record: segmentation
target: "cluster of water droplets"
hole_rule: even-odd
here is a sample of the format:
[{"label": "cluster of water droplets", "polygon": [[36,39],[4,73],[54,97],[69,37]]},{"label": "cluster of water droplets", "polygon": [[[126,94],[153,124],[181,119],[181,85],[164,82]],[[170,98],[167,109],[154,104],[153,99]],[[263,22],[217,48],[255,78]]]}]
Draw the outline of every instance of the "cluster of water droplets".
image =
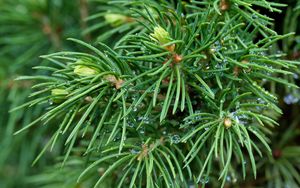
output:
[{"label": "cluster of water droplets", "polygon": [[118,135],[114,137],[113,141],[116,142],[120,141],[121,139],[121,135]]},{"label": "cluster of water droplets", "polygon": [[251,16],[252,19],[254,20],[258,20],[258,23],[259,21],[261,25],[266,25],[269,23],[264,19],[260,18],[257,14],[253,13]]},{"label": "cluster of water droplets", "polygon": [[230,174],[232,175],[227,175],[226,177],[226,181],[229,183],[236,183],[237,182],[237,178],[235,174]]},{"label": "cluster of water droplets", "polygon": [[133,154],[139,154],[140,152],[141,151],[136,149],[132,149],[129,151]]},{"label": "cluster of water droplets", "polygon": [[140,115],[137,119],[137,122],[143,122],[145,124],[150,124],[151,122],[149,117],[141,116]]},{"label": "cluster of water droplets", "polygon": [[[145,125],[142,125],[140,126],[141,120],[137,120],[138,118],[137,119],[133,119],[129,121],[127,121],[127,125],[128,127],[133,129],[137,129],[137,131],[141,134],[145,134]],[[148,118],[145,118],[145,120],[143,120],[145,124],[149,123]],[[140,127],[138,127],[139,125]]]},{"label": "cluster of water droplets", "polygon": [[139,131],[140,134],[144,135],[145,133],[145,128],[144,127],[140,127],[138,131]]},{"label": "cluster of water droplets", "polygon": [[175,134],[176,135],[171,135],[170,138],[172,144],[178,144],[179,143],[181,138],[180,137],[179,135]]},{"label": "cluster of water droplets", "polygon": [[127,126],[130,128],[134,128],[136,125],[136,123],[132,121],[127,121]]},{"label": "cluster of water droplets", "polygon": [[299,97],[294,95],[295,94],[286,94],[288,95],[284,96],[284,99],[283,99],[285,103],[289,105],[298,103],[299,101]]},{"label": "cluster of water droplets", "polygon": [[216,41],[213,45],[211,49],[213,52],[218,52],[222,49],[222,45],[220,41]]},{"label": "cluster of water droplets", "polygon": [[251,118],[245,114],[239,114],[238,112],[234,112],[229,115],[233,118],[236,123],[236,124],[245,125],[249,124],[249,121],[253,118]]},{"label": "cluster of water droplets", "polygon": [[200,111],[195,111],[194,114],[199,114],[192,117],[186,118],[180,126],[181,128],[186,127],[191,128],[189,127],[200,121],[201,119]]},{"label": "cluster of water droplets", "polygon": [[209,183],[210,178],[209,177],[208,175],[203,175],[200,179],[200,183],[205,184]]},{"label": "cluster of water droplets", "polygon": [[[214,69],[220,70],[221,69],[225,69],[228,64],[228,62],[227,58],[222,59],[224,60],[219,61],[215,64]],[[223,75],[223,71],[218,74],[222,76]]]}]

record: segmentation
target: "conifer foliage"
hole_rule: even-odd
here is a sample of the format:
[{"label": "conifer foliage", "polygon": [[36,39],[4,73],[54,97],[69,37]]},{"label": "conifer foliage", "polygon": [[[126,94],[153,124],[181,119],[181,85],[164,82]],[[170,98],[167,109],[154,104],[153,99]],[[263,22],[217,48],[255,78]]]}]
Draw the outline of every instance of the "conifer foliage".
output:
[{"label": "conifer foliage", "polygon": [[[282,122],[285,107],[282,100],[297,104],[297,75],[300,62],[296,61],[297,57],[293,56],[299,49],[296,38],[297,16],[294,21],[286,19],[283,27],[290,24],[295,27],[284,28],[284,34],[279,34],[273,15],[280,15],[287,5],[275,1],[257,0],[203,0],[181,1],[143,0],[94,1],[92,4],[99,9],[85,20],[88,25],[82,32],[92,38],[92,43],[74,38],[69,38],[74,50],[61,49],[56,52],[40,56],[46,64],[35,67],[39,73],[17,77],[19,81],[28,80],[34,83],[28,102],[11,110],[12,114],[23,108],[38,108],[42,109],[38,117],[14,132],[16,137],[47,125],[49,138],[34,162],[38,164],[40,159],[45,158],[44,154],[58,147],[62,157],[58,159],[57,165],[27,179],[31,184],[48,187],[144,187],[148,188],[163,187],[171,188],[188,187],[265,186],[274,187],[300,187],[299,162],[300,148],[292,141],[298,137],[299,121],[295,120],[280,131],[278,127]],[[300,14],[296,4],[287,10],[287,16]]]}]

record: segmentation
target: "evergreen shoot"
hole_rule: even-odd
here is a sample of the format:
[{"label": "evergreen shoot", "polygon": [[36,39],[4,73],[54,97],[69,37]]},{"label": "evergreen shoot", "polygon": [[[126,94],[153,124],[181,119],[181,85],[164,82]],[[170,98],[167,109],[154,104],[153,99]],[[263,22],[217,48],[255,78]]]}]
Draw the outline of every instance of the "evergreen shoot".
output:
[{"label": "evergreen shoot", "polygon": [[[299,101],[300,97],[298,76],[300,62],[299,21],[300,7],[295,0],[288,3],[271,0],[193,0],[189,1],[137,0],[117,0],[81,1],[53,1],[53,5],[47,1],[27,1],[16,3],[3,3],[6,11],[0,14],[0,23],[14,23],[0,29],[6,36],[2,37],[0,44],[0,53],[22,54],[14,61],[14,68],[26,68],[16,80],[18,85],[26,84],[26,93],[18,103],[16,92],[12,97],[10,118],[16,118],[11,125],[7,124],[9,131],[4,136],[12,140],[25,134],[31,136],[20,141],[30,139],[34,143],[42,142],[42,147],[33,162],[33,168],[45,164],[42,168],[25,179],[29,185],[39,187],[94,187],[165,188],[222,187],[300,187],[300,162],[299,131]],[[40,22],[42,29],[33,29],[34,21]],[[32,18],[22,16],[25,10],[31,12]],[[3,78],[19,73],[17,69]],[[12,28],[19,29],[23,33],[15,33]],[[91,11],[89,16],[86,8],[89,4]],[[54,16],[44,18],[43,13]],[[284,16],[279,24],[277,19]],[[60,3],[61,12],[56,6]],[[43,40],[45,34],[49,40]],[[29,70],[28,65],[36,71]]]}]

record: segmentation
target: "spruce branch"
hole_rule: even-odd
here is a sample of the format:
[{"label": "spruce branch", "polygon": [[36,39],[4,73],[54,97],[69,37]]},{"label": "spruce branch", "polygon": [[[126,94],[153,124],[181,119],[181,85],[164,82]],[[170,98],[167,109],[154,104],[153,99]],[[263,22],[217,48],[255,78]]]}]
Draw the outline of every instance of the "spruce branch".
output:
[{"label": "spruce branch", "polygon": [[[116,177],[115,187],[187,187],[190,183],[206,185],[208,177],[214,176],[220,182],[219,186],[224,187],[228,176],[235,174],[238,168],[242,167],[241,179],[245,179],[248,171],[244,164],[249,162],[255,179],[258,156],[271,155],[270,140],[267,136],[272,128],[279,124],[276,118],[282,112],[278,105],[278,96],[270,91],[268,84],[275,83],[298,89],[296,84],[288,82],[285,76],[293,75],[293,69],[297,69],[298,62],[280,59],[282,54],[270,53],[269,48],[280,40],[290,37],[293,33],[280,35],[268,27],[273,24],[273,20],[253,9],[252,6],[262,7],[272,12],[280,12],[285,5],[266,1],[241,1],[236,0],[222,1],[193,1],[189,3],[164,2],[159,6],[158,1],[137,1],[116,1],[106,5],[115,8],[113,13],[100,12],[89,19],[106,18],[106,22],[101,23],[88,31],[97,29],[109,24],[116,28],[100,36],[94,46],[76,39],[69,39],[87,49],[87,52],[64,51],[42,56],[52,64],[48,66],[39,66],[35,68],[47,71],[49,75],[25,76],[19,77],[20,80],[34,80],[39,82],[32,87],[36,90],[31,94],[32,100],[18,108],[41,104],[45,109],[45,113],[28,125],[17,132],[17,134],[29,128],[38,122],[48,123],[60,119],[60,123],[54,127],[55,131],[42,153],[49,147],[53,148],[58,138],[65,141],[65,153],[62,165],[66,164],[81,140],[85,142],[81,154],[91,156],[88,160],[89,165],[80,175],[78,181],[88,177],[92,171],[104,164],[108,164],[101,177],[94,181],[95,187],[99,187],[114,172],[124,171],[124,177]],[[113,36],[116,32],[123,33],[110,47],[100,41]],[[130,7],[131,11],[120,11]],[[293,180],[299,177],[292,174]]]}]

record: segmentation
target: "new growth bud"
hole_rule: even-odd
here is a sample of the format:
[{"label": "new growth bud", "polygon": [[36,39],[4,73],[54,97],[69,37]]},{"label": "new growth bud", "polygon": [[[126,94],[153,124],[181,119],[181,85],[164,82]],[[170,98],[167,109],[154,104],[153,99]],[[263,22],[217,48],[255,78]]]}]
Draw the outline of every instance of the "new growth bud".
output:
[{"label": "new growth bud", "polygon": [[53,102],[58,103],[62,102],[69,93],[68,91],[64,89],[56,88],[57,89],[53,89],[51,90],[52,100]]},{"label": "new growth bud", "polygon": [[110,24],[110,25],[115,27],[116,26],[122,25],[122,24],[126,23],[129,19],[128,17],[120,14],[118,14],[109,13],[104,16],[106,22]]},{"label": "new growth bud", "polygon": [[152,39],[157,41],[162,45],[166,44],[170,42],[171,42],[171,38],[169,34],[165,29],[160,26],[156,26],[154,29],[154,33],[150,34],[150,35]]},{"label": "new growth bud", "polygon": [[[76,67],[75,65],[74,72],[74,73],[80,76],[91,76],[95,75],[99,73],[99,70],[93,67],[91,67],[83,65],[77,65]],[[78,63],[78,62],[79,61],[75,62]],[[78,60],[81,61],[83,60]]]},{"label": "new growth bud", "polygon": [[227,127],[227,129],[231,127],[232,125],[232,120],[229,118],[225,118],[224,121],[224,125],[226,129]]},{"label": "new growth bud", "polygon": [[227,0],[221,0],[220,3],[220,10],[225,11],[229,9],[230,7],[230,2]]},{"label": "new growth bud", "polygon": [[51,91],[51,95],[54,96],[64,96],[69,94],[69,92],[67,90],[63,89],[52,89]]}]

